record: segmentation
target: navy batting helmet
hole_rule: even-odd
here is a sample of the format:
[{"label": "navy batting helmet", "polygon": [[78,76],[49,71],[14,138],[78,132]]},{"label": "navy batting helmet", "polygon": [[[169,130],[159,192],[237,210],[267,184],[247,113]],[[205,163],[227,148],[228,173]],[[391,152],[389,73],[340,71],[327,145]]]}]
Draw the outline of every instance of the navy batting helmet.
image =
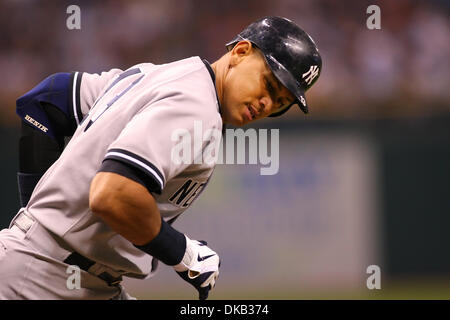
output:
[{"label": "navy batting helmet", "polygon": [[227,50],[231,50],[237,42],[244,40],[248,40],[260,50],[263,54],[269,67],[277,78],[296,98],[295,102],[277,110],[269,116],[274,117],[279,116],[287,111],[293,104],[297,104],[304,113],[308,113],[308,106],[305,97],[305,93],[317,80],[320,74],[322,66],[322,60],[315,43],[309,35],[294,23],[288,19],[279,17],[267,17],[251,24],[232,40],[226,44]]}]

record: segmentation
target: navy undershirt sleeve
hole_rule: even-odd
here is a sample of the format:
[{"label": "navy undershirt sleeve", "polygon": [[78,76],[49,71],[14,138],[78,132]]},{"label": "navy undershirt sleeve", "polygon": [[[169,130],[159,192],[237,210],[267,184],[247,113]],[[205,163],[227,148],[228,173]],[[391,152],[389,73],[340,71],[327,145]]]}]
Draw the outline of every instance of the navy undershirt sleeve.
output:
[{"label": "navy undershirt sleeve", "polygon": [[146,187],[149,192],[161,194],[161,187],[160,185],[153,176],[149,175],[135,167],[128,164],[129,163],[124,162],[114,159],[107,159],[103,161],[103,162],[99,172],[111,172],[116,173],[132,180]]}]

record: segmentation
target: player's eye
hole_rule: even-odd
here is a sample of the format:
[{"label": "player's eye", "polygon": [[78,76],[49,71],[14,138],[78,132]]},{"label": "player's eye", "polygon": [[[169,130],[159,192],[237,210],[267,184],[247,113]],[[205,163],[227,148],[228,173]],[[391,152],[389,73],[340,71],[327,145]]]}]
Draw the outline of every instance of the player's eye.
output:
[{"label": "player's eye", "polygon": [[264,77],[265,85],[267,90],[273,101],[275,101],[276,91],[274,87],[270,81],[269,81],[267,77]]},{"label": "player's eye", "polygon": [[278,107],[281,107],[279,108],[286,106],[288,103],[286,99],[282,98],[278,98],[277,103],[278,103]]}]

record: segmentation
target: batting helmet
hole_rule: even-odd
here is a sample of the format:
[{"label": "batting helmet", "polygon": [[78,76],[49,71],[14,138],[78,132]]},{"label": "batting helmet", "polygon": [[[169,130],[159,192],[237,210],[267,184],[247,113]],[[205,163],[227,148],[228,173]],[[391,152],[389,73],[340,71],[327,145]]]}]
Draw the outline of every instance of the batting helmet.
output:
[{"label": "batting helmet", "polygon": [[297,104],[305,114],[308,113],[308,106],[305,97],[305,93],[317,80],[320,74],[322,66],[322,60],[315,43],[309,35],[294,23],[288,19],[279,17],[267,17],[251,24],[226,45],[228,51],[232,49],[236,43],[242,40],[248,40],[260,50],[263,54],[269,67],[277,78],[296,98],[294,102],[275,111],[269,116],[274,117],[279,116],[287,111],[293,104]]}]

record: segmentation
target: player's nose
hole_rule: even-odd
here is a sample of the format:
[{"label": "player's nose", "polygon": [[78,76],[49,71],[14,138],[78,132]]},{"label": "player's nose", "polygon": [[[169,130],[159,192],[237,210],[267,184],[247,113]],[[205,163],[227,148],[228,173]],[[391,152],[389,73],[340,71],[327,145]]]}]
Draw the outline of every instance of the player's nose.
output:
[{"label": "player's nose", "polygon": [[270,114],[272,111],[273,106],[273,102],[271,98],[267,96],[263,96],[259,101],[260,106],[260,110],[259,110],[263,115]]}]

